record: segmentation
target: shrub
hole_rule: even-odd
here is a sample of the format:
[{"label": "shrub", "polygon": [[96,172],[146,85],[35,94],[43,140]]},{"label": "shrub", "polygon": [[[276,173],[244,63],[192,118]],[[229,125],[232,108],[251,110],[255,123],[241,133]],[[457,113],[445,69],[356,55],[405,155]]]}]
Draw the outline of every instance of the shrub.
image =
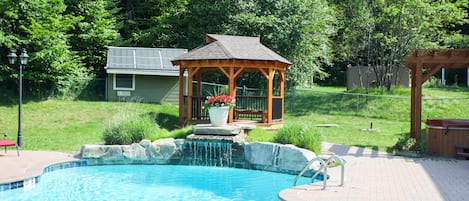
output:
[{"label": "shrub", "polygon": [[409,133],[402,133],[395,145],[392,148],[398,151],[413,151],[418,153],[422,153],[424,151],[424,147],[425,147],[423,143],[418,141],[414,138],[411,137]]},{"label": "shrub", "polygon": [[143,116],[132,114],[124,114],[116,118],[115,118],[105,127],[104,136],[104,140],[106,145],[119,144],[121,145],[135,143],[140,141],[145,138],[149,138],[150,136],[155,135],[159,128],[148,115],[141,115]]},{"label": "shrub", "polygon": [[278,130],[277,131],[274,138],[274,142],[285,144],[292,144],[299,147],[308,149],[318,154],[321,152],[321,148],[320,135],[315,129],[312,129],[307,126],[301,125],[290,125]]}]

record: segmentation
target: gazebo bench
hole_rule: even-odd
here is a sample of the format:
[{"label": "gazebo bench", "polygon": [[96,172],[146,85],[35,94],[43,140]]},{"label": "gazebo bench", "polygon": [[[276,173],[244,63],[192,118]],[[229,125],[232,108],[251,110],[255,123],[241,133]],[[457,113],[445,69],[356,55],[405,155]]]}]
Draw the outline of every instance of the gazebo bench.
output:
[{"label": "gazebo bench", "polygon": [[455,154],[457,159],[465,159],[469,158],[469,145],[455,145],[456,152]]},{"label": "gazebo bench", "polygon": [[234,112],[235,119],[239,119],[239,115],[243,114],[250,115],[258,115],[262,118],[262,122],[264,123],[267,122],[267,111],[259,110],[251,110],[239,109],[235,109]]}]

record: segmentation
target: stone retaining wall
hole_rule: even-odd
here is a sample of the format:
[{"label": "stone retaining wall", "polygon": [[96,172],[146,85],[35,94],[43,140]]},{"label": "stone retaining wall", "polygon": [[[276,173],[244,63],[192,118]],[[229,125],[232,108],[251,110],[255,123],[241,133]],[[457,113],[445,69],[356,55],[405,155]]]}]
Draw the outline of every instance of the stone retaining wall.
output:
[{"label": "stone retaining wall", "polygon": [[[104,165],[127,164],[164,164],[185,165],[190,164],[189,162],[191,155],[186,147],[187,140],[181,139],[166,138],[151,142],[148,140],[143,140],[139,143],[135,143],[131,145],[85,145],[82,147],[81,154],[82,159],[87,161],[89,165]],[[310,160],[316,156],[313,152],[291,145],[285,145],[276,143],[262,142],[255,142],[253,143],[244,143],[234,145],[235,149],[232,153],[232,158],[236,159],[232,165],[236,167],[294,174],[298,174]]]}]

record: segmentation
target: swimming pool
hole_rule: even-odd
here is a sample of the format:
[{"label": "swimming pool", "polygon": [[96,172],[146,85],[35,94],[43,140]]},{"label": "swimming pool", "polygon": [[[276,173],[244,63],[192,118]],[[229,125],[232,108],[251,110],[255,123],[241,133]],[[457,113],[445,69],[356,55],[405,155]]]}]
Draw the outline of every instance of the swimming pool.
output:
[{"label": "swimming pool", "polygon": [[[278,200],[277,195],[279,191],[292,186],[294,175],[252,170],[231,168],[191,166],[161,165],[113,165],[109,166],[88,166],[58,170],[44,174],[40,178],[40,182],[29,188],[21,188],[0,192],[0,199],[5,200],[181,200],[197,200],[204,201],[215,200],[219,201],[228,200],[236,201],[247,200]],[[310,182],[309,178],[301,178],[298,183],[303,184]]]}]

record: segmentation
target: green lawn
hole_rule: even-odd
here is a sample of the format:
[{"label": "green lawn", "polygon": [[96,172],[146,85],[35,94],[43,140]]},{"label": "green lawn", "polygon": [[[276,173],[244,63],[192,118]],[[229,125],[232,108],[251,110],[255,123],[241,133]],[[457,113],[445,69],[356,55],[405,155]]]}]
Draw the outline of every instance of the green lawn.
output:
[{"label": "green lawn", "polygon": [[[410,89],[406,88],[397,88],[388,93],[382,89],[370,89],[369,94],[378,96],[371,96],[367,99],[363,96],[354,95],[353,93],[365,94],[365,89],[359,89],[348,93],[352,94],[341,94],[346,91],[344,87],[316,87],[311,89],[300,89],[296,91],[295,108],[295,112],[286,112],[285,125],[297,123],[314,127],[318,124],[338,124],[337,128],[317,128],[317,130],[322,136],[324,141],[341,144],[372,148],[372,149],[382,151],[392,152],[391,148],[397,140],[400,134],[410,132]],[[422,125],[422,129],[426,129],[424,123],[427,118],[456,118],[469,119],[469,114],[466,109],[469,104],[469,88],[461,87],[457,88],[424,88],[423,92]],[[370,127],[371,122],[373,125],[374,132],[365,131]],[[286,103],[286,111],[289,111],[289,103]],[[325,91],[335,93],[325,93]],[[288,102],[289,97],[285,98]]]},{"label": "green lawn", "polygon": [[[105,124],[112,120],[113,116],[119,112],[128,111],[136,111],[143,114],[148,113],[160,113],[159,117],[169,117],[161,120],[165,122],[174,122],[177,117],[177,108],[170,105],[162,105],[138,103],[104,102],[70,101],[48,100],[46,101],[24,103],[23,108],[22,130],[23,136],[23,149],[36,150],[80,151],[81,145],[89,143],[103,143],[102,134]],[[13,106],[0,106],[0,132],[7,132],[10,139],[16,139],[17,131],[17,105]]]},{"label": "green lawn", "polygon": [[[285,127],[292,124],[301,124],[309,127],[322,135],[322,139],[328,142],[366,147],[382,151],[391,151],[391,147],[396,141],[400,134],[409,132],[409,112],[410,104],[409,99],[410,89],[395,89],[390,93],[380,90],[371,90],[369,94],[395,96],[394,98],[371,97],[367,100],[363,97],[357,98],[357,94],[345,95],[340,93],[346,90],[342,87],[316,87],[312,89],[300,89],[296,91],[295,111],[290,111],[290,97],[286,97]],[[116,114],[127,111],[153,115],[161,127],[170,130],[174,129],[177,123],[178,111],[176,106],[166,104],[162,105],[156,104],[111,102],[74,101],[49,100],[38,102],[26,102],[23,106],[23,149],[34,150],[52,150],[77,152],[83,144],[103,143],[102,136],[105,124],[112,120]],[[422,116],[424,122],[426,118],[460,118],[469,119],[469,112],[465,109],[469,104],[469,88],[461,88],[431,89],[424,88],[424,98],[443,98],[442,100],[424,100]],[[17,124],[17,105],[0,105],[0,132],[9,134],[9,139],[16,140]],[[272,141],[274,132],[251,132],[248,141]],[[316,124],[338,124],[336,128],[317,128]],[[375,130],[373,133],[365,130],[372,123]],[[364,90],[357,90],[352,93],[364,93]],[[445,98],[459,98],[455,100],[449,100]],[[325,93],[320,91],[329,91],[335,93]]]}]

